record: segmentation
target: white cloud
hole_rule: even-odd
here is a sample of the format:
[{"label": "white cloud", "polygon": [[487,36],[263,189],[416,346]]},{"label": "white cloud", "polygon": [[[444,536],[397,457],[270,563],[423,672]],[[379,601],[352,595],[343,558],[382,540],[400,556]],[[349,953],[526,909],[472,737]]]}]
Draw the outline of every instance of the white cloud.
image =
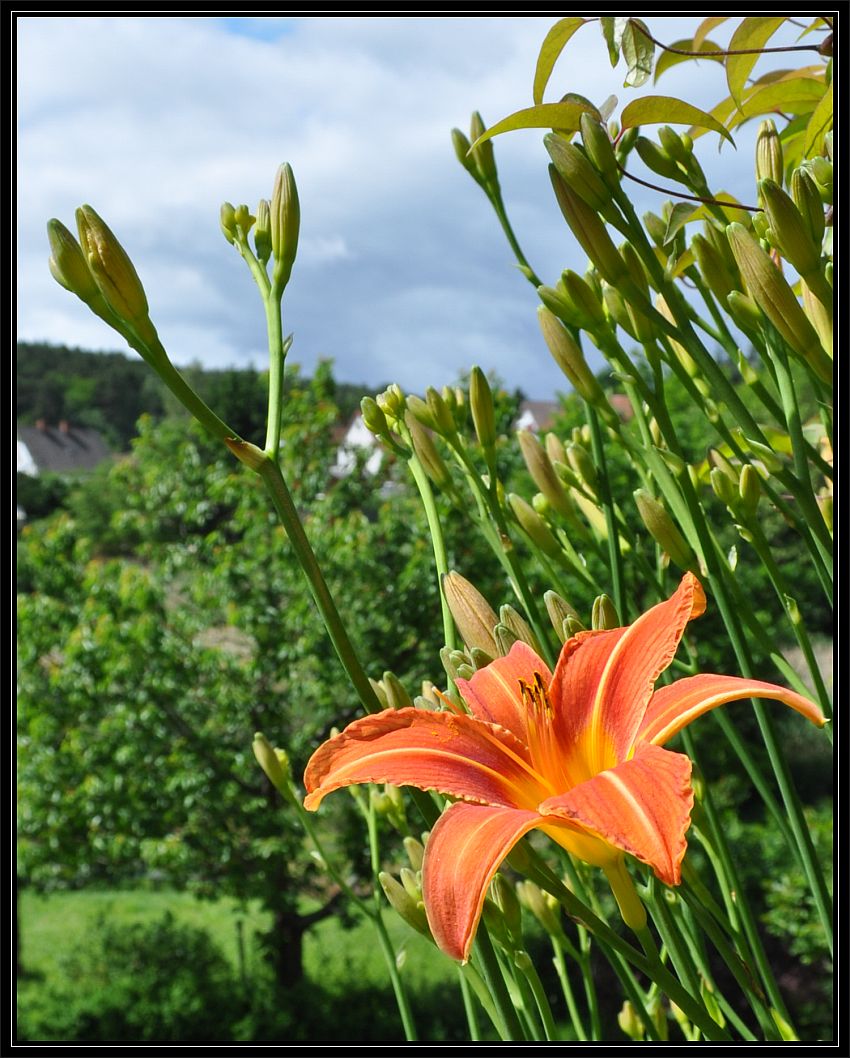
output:
[{"label": "white cloud", "polygon": [[[552,17],[345,17],[283,18],[77,17],[19,17],[19,336],[117,348],[121,341],[47,276],[44,224],[53,215],[73,226],[74,206],[88,201],[102,214],[130,252],[148,292],[155,322],[178,363],[193,358],[212,365],[262,363],[263,321],[256,292],[241,261],[218,231],[219,204],[269,197],[276,167],[286,159],[296,172],[302,209],[302,244],[285,307],[286,327],[296,333],[295,357],[309,369],[320,355],[334,355],[340,378],[375,384],[395,378],[414,388],[450,380],[476,360],[537,397],[564,383],[546,356],[537,333],[534,293],[514,268],[510,252],[482,194],[457,163],[448,138],[452,125],[464,126],[475,107],[491,122],[531,102],[531,83],[538,50]],[[553,202],[539,132],[523,132],[498,140],[497,153],[506,201],[529,260],[550,283],[565,268],[585,265]],[[597,27],[588,26],[575,38],[555,70],[548,99],[574,89],[599,102],[613,91],[626,102],[621,70],[611,71]],[[686,63],[657,89],[709,105],[723,94],[722,71]],[[723,185],[743,196],[752,185],[752,152],[723,153]],[[660,35],[675,40],[692,19],[652,20]],[[660,207],[659,195],[636,195],[640,210]],[[706,155],[714,165],[716,156],[705,140]]]}]

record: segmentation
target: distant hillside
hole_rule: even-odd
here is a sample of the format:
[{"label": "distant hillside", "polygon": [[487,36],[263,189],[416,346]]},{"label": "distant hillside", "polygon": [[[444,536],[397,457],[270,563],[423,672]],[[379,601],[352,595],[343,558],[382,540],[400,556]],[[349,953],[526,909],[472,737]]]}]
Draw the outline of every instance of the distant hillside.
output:
[{"label": "distant hillside", "polygon": [[[139,416],[146,413],[156,417],[179,412],[177,404],[147,365],[118,352],[99,353],[58,345],[20,342],[16,348],[17,394],[17,422],[30,424],[41,418],[53,426],[64,419],[77,426],[87,426],[99,430],[115,451],[128,450]],[[196,365],[182,370],[195,388],[226,422],[244,437],[260,439],[264,436],[267,392],[266,375],[252,368],[206,370]],[[358,406],[361,396],[371,390],[359,384],[334,383],[332,397],[339,407],[341,418],[347,419]]]}]

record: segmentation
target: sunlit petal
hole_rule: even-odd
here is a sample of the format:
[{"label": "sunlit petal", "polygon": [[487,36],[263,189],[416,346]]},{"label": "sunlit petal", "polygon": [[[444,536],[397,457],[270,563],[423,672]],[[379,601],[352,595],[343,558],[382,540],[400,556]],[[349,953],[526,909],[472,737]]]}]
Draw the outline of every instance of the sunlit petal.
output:
[{"label": "sunlit petal", "polygon": [[477,671],[469,681],[461,679],[457,681],[458,687],[473,714],[483,720],[498,724],[514,733],[520,739],[528,745],[526,720],[527,712],[520,693],[520,680],[532,685],[535,672],[540,674],[547,687],[553,678],[547,666],[530,647],[518,640],[506,656],[495,660],[484,668]]},{"label": "sunlit petal", "polygon": [[531,768],[526,747],[507,730],[465,715],[406,708],[386,711],[359,719],[316,751],[307,765],[304,782],[308,794],[304,803],[309,810],[316,809],[325,795],[338,788],[357,783],[388,783],[432,789],[457,797],[488,804],[530,807],[546,794],[544,784]]},{"label": "sunlit petal", "polygon": [[682,679],[668,686],[659,688],[653,696],[636,736],[636,743],[651,743],[660,747],[700,715],[718,706],[741,699],[760,698],[780,701],[794,709],[818,726],[823,726],[826,721],[821,711],[812,701],[786,688],[756,680],[713,674],[703,674]]},{"label": "sunlit petal", "polygon": [[594,633],[582,633],[566,644],[555,673],[550,693],[556,715],[563,718],[563,743],[566,747],[577,746],[592,775],[626,759],[652,694],[655,681],[672,661],[687,622],[705,611],[705,598],[700,583],[688,572],[671,598],[651,608],[626,628]]},{"label": "sunlit petal", "polygon": [[685,835],[690,823],[693,793],[690,783],[691,763],[688,757],[646,744],[639,746],[632,759],[604,772],[564,793],[543,802],[539,807],[541,814],[559,816],[581,825],[610,844],[632,855],[651,866],[659,878],[667,884],[680,884],[681,864],[687,846]]},{"label": "sunlit petal", "polygon": [[426,846],[422,872],[423,897],[432,934],[439,948],[454,959],[466,961],[482,910],[487,888],[502,861],[522,836],[542,822],[537,811],[457,803],[448,808],[434,826]]}]

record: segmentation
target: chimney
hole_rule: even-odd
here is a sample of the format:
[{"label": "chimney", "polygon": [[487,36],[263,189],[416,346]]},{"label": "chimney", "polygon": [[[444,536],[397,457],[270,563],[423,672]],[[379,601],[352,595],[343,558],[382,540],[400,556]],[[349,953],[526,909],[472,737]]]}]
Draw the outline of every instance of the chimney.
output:
[{"label": "chimney", "polygon": [[65,435],[68,435],[70,431],[70,425],[67,419],[63,419],[59,421],[58,426],[60,432]]}]

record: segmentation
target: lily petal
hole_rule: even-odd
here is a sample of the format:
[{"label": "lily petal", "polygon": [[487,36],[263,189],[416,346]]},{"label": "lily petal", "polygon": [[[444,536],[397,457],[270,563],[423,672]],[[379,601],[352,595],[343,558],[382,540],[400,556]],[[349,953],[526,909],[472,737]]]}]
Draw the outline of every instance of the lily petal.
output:
[{"label": "lily petal", "polygon": [[767,682],[724,675],[703,674],[685,678],[657,690],[651,700],[635,739],[636,744],[646,743],[661,746],[700,715],[716,707],[738,699],[761,698],[780,701],[794,709],[821,728],[827,722],[821,711],[812,701],[793,691]]},{"label": "lily petal", "polygon": [[520,692],[520,680],[530,685],[534,683],[534,674],[539,672],[547,688],[552,679],[551,673],[544,661],[524,642],[516,641],[506,656],[498,658],[474,674],[470,681],[459,679],[456,684],[475,717],[505,727],[527,745],[527,711]]},{"label": "lily petal", "polygon": [[681,864],[687,845],[685,837],[693,804],[693,791],[690,784],[691,762],[687,756],[642,743],[632,759],[603,772],[565,793],[544,801],[539,807],[541,814],[560,817],[579,824],[611,845],[632,855],[651,866],[659,878],[667,884],[676,885],[681,881]]},{"label": "lily petal", "polygon": [[430,927],[438,947],[452,958],[466,962],[481,914],[488,886],[502,861],[521,837],[543,821],[537,812],[509,808],[455,803],[448,808],[434,826],[426,846],[422,871],[423,898]]},{"label": "lily petal", "polygon": [[583,632],[567,642],[557,665],[550,693],[558,723],[563,725],[558,736],[569,757],[568,769],[586,778],[626,760],[652,694],[655,681],[673,660],[687,622],[705,610],[705,595],[697,579],[687,572],[676,592],[667,600],[653,607],[627,627],[601,632]]},{"label": "lily petal", "polygon": [[409,708],[389,710],[356,720],[341,733],[321,746],[309,760],[304,778],[307,795],[303,804],[309,811],[317,808],[326,793],[355,783],[388,783],[432,789],[457,797],[488,804],[530,808],[551,790],[531,768],[526,747],[507,730],[469,716]]}]

